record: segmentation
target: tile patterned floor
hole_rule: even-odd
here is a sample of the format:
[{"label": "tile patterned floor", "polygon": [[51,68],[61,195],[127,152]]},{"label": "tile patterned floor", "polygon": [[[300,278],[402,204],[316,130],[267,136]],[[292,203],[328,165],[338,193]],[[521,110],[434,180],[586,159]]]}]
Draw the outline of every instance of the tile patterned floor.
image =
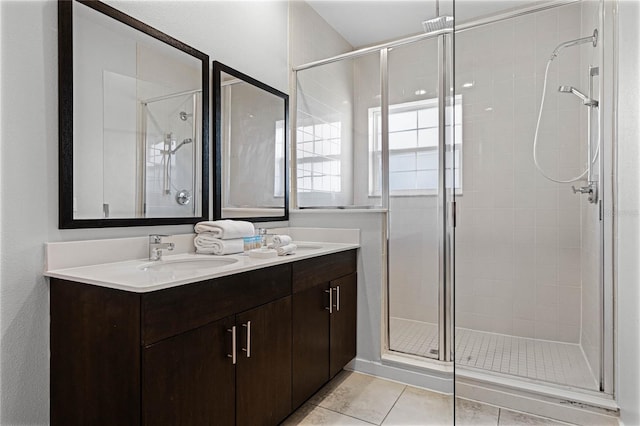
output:
[{"label": "tile patterned floor", "polygon": [[[357,373],[343,371],[282,423],[287,426],[300,425],[409,425],[434,426],[453,425],[453,397]],[[544,426],[567,425],[550,419],[529,415],[471,401],[457,398],[455,412],[455,425],[508,426],[516,426],[533,425]]]},{"label": "tile patterned floor", "polygon": [[[503,335],[458,328],[456,332],[455,358],[458,364],[492,371],[588,389],[597,390],[597,383],[590,369],[579,345]],[[430,351],[437,350],[438,340],[438,330],[436,325],[427,323],[396,318],[391,318],[391,348],[396,351],[430,357]]]}]

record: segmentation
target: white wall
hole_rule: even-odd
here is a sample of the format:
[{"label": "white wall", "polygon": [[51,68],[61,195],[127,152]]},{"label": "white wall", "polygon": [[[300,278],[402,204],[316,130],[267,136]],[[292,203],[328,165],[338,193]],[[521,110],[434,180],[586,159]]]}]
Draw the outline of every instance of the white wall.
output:
[{"label": "white wall", "polygon": [[[190,233],[191,226],[146,227],[110,229],[58,230],[57,134],[57,3],[53,1],[31,1],[27,2],[0,2],[2,53],[2,101],[0,160],[1,224],[0,269],[0,424],[44,425],[49,423],[49,307],[47,282],[42,275],[44,242],[146,235],[151,232],[170,233]],[[174,2],[150,1],[109,3],[209,55],[212,60],[218,60],[259,79],[283,91],[288,92],[287,37],[287,2]]]},{"label": "white wall", "polygon": [[621,409],[621,421],[628,426],[640,424],[640,343],[640,262],[640,187],[640,147],[639,143],[640,127],[640,87],[638,73],[640,66],[640,31],[638,25],[640,21],[640,3],[633,1],[621,1],[619,5],[619,73],[618,128],[618,173],[616,253],[618,257],[616,266],[617,280],[617,338],[616,391],[617,399]]}]

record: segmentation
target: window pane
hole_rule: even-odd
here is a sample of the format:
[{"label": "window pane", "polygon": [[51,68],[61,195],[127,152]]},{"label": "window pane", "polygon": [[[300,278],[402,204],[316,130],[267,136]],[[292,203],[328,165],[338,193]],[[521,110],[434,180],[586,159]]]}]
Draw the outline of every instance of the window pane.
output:
[{"label": "window pane", "polygon": [[438,129],[436,128],[434,129],[423,129],[418,131],[418,147],[438,147]]},{"label": "window pane", "polygon": [[412,171],[415,170],[416,165],[414,153],[402,154],[395,154],[391,153],[389,160],[389,168],[390,172]]},{"label": "window pane", "polygon": [[397,149],[401,149],[414,148],[417,146],[417,133],[414,129],[410,131],[406,131],[394,133],[389,133],[389,150]]},{"label": "window pane", "polygon": [[454,127],[454,132],[455,132],[454,136],[455,144],[461,144],[462,142],[462,125],[457,125],[455,126]]},{"label": "window pane", "polygon": [[418,111],[418,127],[422,128],[429,127],[438,127],[438,108],[433,108],[422,109]]},{"label": "window pane", "polygon": [[331,164],[331,174],[334,175],[339,176],[340,174],[340,161],[332,161]]},{"label": "window pane", "polygon": [[340,192],[341,190],[341,180],[339,176],[332,176],[331,179],[331,190],[334,192]]},{"label": "window pane", "polygon": [[[449,170],[452,166],[451,162],[452,154],[449,150],[445,154],[445,167]],[[459,151],[455,150],[457,151],[454,151],[454,156],[456,163],[455,163],[457,168],[459,165]]]},{"label": "window pane", "polygon": [[417,185],[419,189],[437,189],[438,178],[437,171],[417,171]]},{"label": "window pane", "polygon": [[389,183],[391,191],[398,190],[415,189],[416,177],[416,173],[412,171],[410,172],[394,172],[389,174]]},{"label": "window pane", "polygon": [[331,142],[328,140],[323,140],[322,146],[323,145],[322,151],[322,155],[330,155],[331,151]]},{"label": "window pane", "polygon": [[406,111],[408,112],[394,113],[390,113],[389,118],[389,131],[392,132],[406,130],[411,129],[415,129],[417,124],[417,111]]},{"label": "window pane", "polygon": [[438,151],[428,151],[426,152],[422,152],[418,153],[417,164],[417,170],[438,170]]},{"label": "window pane", "polygon": [[340,146],[339,141],[332,141],[330,149],[330,154],[333,155],[340,155]]},{"label": "window pane", "polygon": [[340,128],[339,124],[341,123],[338,123],[338,125],[335,125],[331,126],[330,132],[330,136],[332,139],[336,139],[340,138]]}]

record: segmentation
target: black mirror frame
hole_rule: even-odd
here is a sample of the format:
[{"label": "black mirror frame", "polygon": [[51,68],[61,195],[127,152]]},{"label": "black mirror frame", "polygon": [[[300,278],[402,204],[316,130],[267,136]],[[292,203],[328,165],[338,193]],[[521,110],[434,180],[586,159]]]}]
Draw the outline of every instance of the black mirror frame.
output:
[{"label": "black mirror frame", "polygon": [[[288,153],[289,137],[289,95],[263,83],[247,75],[217,61],[213,61],[213,84],[215,93],[214,108],[215,114],[213,131],[215,138],[215,146],[213,152],[213,162],[215,169],[214,198],[213,201],[214,219],[233,219],[244,220],[252,222],[270,222],[285,221],[289,220],[289,157]],[[221,73],[223,72],[240,79],[274,95],[283,99],[285,128],[284,135],[284,215],[280,216],[268,216],[233,218],[221,218],[222,208],[222,153],[221,151],[222,143],[221,100]]]},{"label": "black mirror frame", "polygon": [[[59,125],[59,195],[59,229],[118,227],[190,224],[209,219],[209,210],[209,56],[150,26],[102,2],[93,0],[58,0],[58,43]],[[73,30],[72,13],[73,1],[80,3],[171,46],[199,59],[202,63],[202,175],[201,190],[201,215],[197,217],[85,219],[74,219],[73,212],[73,46]]]}]

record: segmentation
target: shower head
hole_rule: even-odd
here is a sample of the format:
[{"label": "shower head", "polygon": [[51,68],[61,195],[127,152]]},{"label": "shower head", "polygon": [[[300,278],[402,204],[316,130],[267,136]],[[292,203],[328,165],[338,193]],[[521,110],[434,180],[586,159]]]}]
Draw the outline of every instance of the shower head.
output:
[{"label": "shower head", "polygon": [[429,33],[437,31],[449,29],[449,30],[453,29],[454,18],[451,16],[438,16],[438,17],[423,21],[422,24],[425,33]]},{"label": "shower head", "polygon": [[181,111],[179,114],[180,118],[182,121],[186,121],[188,117],[190,117],[194,115],[190,113],[188,113],[185,111]]},{"label": "shower head", "polygon": [[590,36],[564,42],[558,45],[554,50],[552,54],[551,59],[553,59],[558,56],[559,52],[564,48],[582,44],[587,43],[592,43],[593,47],[597,46],[598,34],[598,30],[594,28],[593,34]]},{"label": "shower head", "polygon": [[598,107],[598,101],[590,98],[572,86],[565,85],[561,85],[558,89],[559,92],[564,93],[572,93],[578,97],[582,100],[584,105],[592,107]]},{"label": "shower head", "polygon": [[171,149],[171,154],[175,154],[181,147],[187,144],[189,144],[193,142],[192,138],[186,138],[178,145],[172,150]]}]

